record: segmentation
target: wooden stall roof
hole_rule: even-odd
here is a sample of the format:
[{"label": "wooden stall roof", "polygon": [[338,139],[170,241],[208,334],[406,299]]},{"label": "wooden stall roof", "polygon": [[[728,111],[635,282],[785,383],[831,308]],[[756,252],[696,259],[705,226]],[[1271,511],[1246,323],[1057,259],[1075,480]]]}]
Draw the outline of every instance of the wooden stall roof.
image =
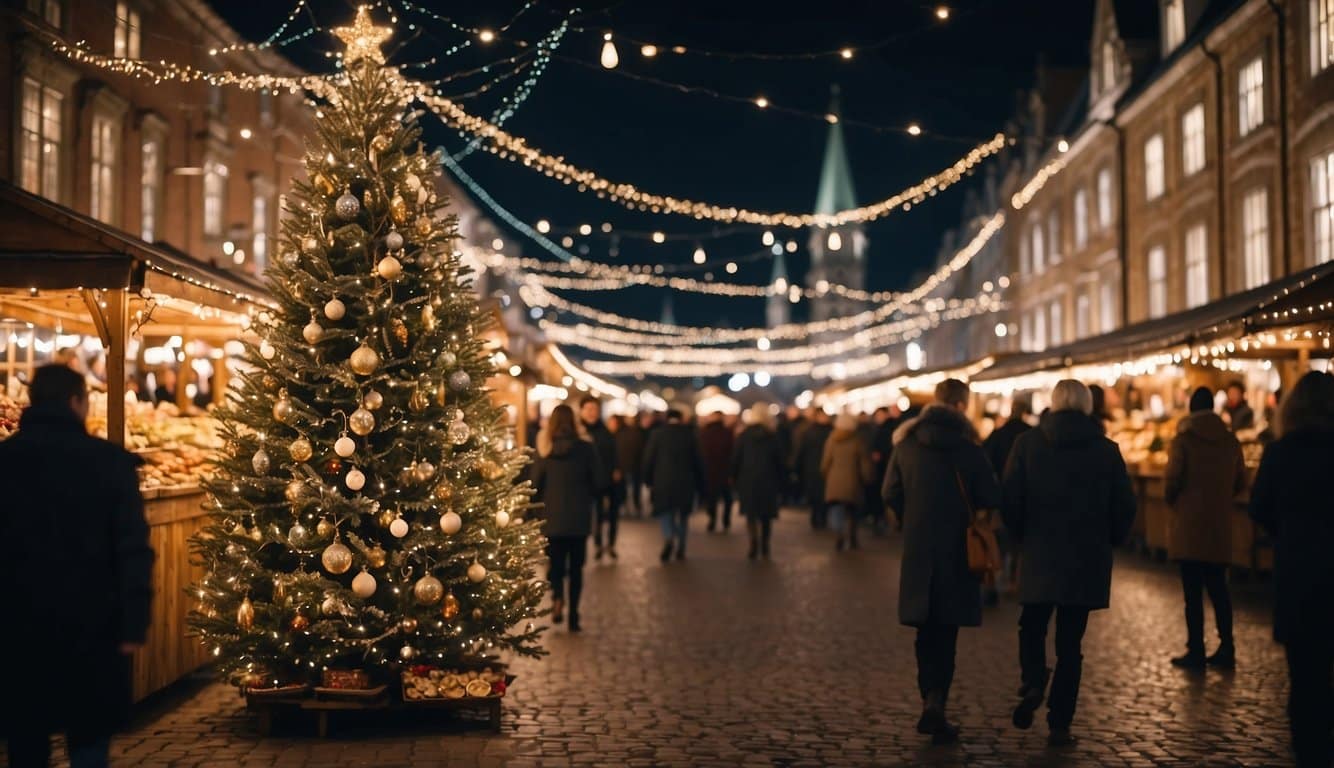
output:
[{"label": "wooden stall roof", "polygon": [[1264,330],[1301,325],[1334,323],[1334,261],[1308,271],[1309,278],[1290,288],[1286,289],[1280,297],[1260,307],[1244,319],[1248,330]]}]

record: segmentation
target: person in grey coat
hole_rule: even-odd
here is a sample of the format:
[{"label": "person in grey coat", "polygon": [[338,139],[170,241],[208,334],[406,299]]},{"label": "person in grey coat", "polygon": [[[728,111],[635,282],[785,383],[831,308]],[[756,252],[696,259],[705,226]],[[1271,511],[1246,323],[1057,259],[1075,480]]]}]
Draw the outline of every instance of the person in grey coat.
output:
[{"label": "person in grey coat", "polygon": [[[1017,438],[1005,471],[1002,513],[1007,530],[1017,540],[1020,554],[1020,604],[1019,652],[1022,672],[1020,701],[1011,717],[1016,728],[1029,728],[1052,677],[1048,716],[1049,744],[1062,747],[1074,742],[1070,729],[1075,710],[1082,668],[1082,640],[1091,611],[1108,607],[1114,548],[1127,537],[1135,515],[1135,499],[1127,470],[1118,448],[1091,418],[1092,395],[1083,383],[1065,379],[1054,386],[1050,410],[1036,427]],[[1046,666],[1046,637],[1053,614],[1055,618],[1056,669],[1053,677]]]},{"label": "person in grey coat", "polygon": [[653,431],[646,446],[641,473],[645,484],[651,488],[650,496],[654,514],[659,520],[665,541],[659,560],[665,563],[675,554],[677,560],[684,560],[689,516],[698,495],[702,495],[704,473],[697,440],[692,429],[685,423],[682,410],[674,409],[668,412],[666,424]]},{"label": "person in grey coat", "polygon": [[974,514],[999,508],[1001,492],[976,431],[965,415],[970,396],[967,384],[951,378],[936,386],[934,403],[895,430],[893,451],[881,493],[904,533],[899,600],[899,622],[917,629],[915,648],[923,713],[916,726],[920,733],[931,735],[937,744],[957,741],[958,727],[948,721],[945,712],[953,676],[958,629],[962,626],[979,626],[981,619],[979,580],[968,570],[965,536]]},{"label": "person in grey coat", "polygon": [[765,560],[769,559],[772,521],[778,514],[780,496],[786,471],[781,444],[767,406],[758,402],[747,413],[747,426],[734,443],[730,465],[730,475],[740,506],[740,513],[746,519],[750,540],[748,557],[753,560],[762,555]]},{"label": "person in grey coat", "polygon": [[535,499],[544,505],[545,524],[544,532],[548,540],[547,550],[550,561],[549,579],[553,596],[553,623],[562,623],[565,603],[565,580],[569,578],[569,628],[572,633],[581,631],[579,607],[582,588],[582,572],[586,559],[588,538],[592,529],[595,499],[600,491],[601,469],[597,452],[589,439],[584,436],[576,423],[573,410],[563,403],[553,410],[545,430],[538,434],[538,460],[534,472]]}]

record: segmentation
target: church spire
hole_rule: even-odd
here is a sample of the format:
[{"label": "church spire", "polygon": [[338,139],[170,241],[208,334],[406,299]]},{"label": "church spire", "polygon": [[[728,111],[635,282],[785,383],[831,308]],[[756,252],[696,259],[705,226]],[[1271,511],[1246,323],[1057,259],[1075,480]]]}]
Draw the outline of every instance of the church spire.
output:
[{"label": "church spire", "polygon": [[665,325],[675,325],[676,323],[674,312],[672,295],[670,292],[665,295],[662,307],[660,322]]},{"label": "church spire", "polygon": [[780,251],[774,256],[770,284],[771,285],[780,280],[787,282],[789,281],[788,273],[783,252]]},{"label": "church spire", "polygon": [[815,214],[832,214],[839,211],[857,207],[851,169],[845,145],[841,124],[837,121],[841,111],[839,87],[835,84],[831,89],[831,101],[829,113],[835,120],[829,127],[815,208]]}]

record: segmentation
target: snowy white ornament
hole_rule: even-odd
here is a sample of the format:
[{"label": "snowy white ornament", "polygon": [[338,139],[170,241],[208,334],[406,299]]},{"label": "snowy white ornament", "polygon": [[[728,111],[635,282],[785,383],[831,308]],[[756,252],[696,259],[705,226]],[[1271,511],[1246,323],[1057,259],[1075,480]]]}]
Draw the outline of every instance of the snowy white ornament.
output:
[{"label": "snowy white ornament", "polygon": [[376,270],[381,277],[387,280],[396,280],[402,273],[402,266],[398,259],[393,256],[385,256],[378,264]]},{"label": "snowy white ornament", "polygon": [[324,334],[324,329],[313,318],[303,329],[302,333],[305,340],[312,345],[318,343],[322,338]]},{"label": "snowy white ornament", "polygon": [[276,354],[276,349],[266,340],[260,342],[258,350],[261,357],[265,360],[272,360]]},{"label": "snowy white ornament", "polygon": [[326,615],[331,616],[337,615],[340,611],[341,606],[339,601],[334,595],[327,596],[321,605],[321,612]]},{"label": "snowy white ornament", "polygon": [[266,475],[271,467],[271,460],[265,449],[261,448],[252,455],[252,467],[257,475]]},{"label": "snowy white ornament", "polygon": [[338,216],[345,220],[350,220],[356,217],[360,211],[361,207],[360,203],[354,195],[349,190],[339,197],[335,203],[335,210]]},{"label": "snowy white ornament", "polygon": [[346,310],[346,305],[339,299],[335,298],[326,303],[323,310],[326,317],[331,320],[336,321],[340,320],[345,316]]},{"label": "snowy white ornament", "polygon": [[356,442],[344,433],[335,441],[334,448],[336,454],[343,458],[347,458],[355,454]]},{"label": "snowy white ornament", "polygon": [[386,235],[385,244],[389,251],[397,251],[403,248],[404,244],[404,240],[401,234],[394,228]]},{"label": "snowy white ornament", "polygon": [[454,534],[461,530],[462,524],[461,517],[456,513],[452,511],[448,511],[442,514],[439,521],[442,532],[448,535]]},{"label": "snowy white ornament", "polygon": [[390,533],[397,538],[403,538],[409,533],[409,526],[407,522],[400,517],[396,517],[389,527]]},{"label": "snowy white ornament", "polygon": [[321,555],[321,562],[325,569],[336,575],[344,573],[352,567],[353,557],[351,550],[339,540],[336,540],[324,549]]},{"label": "snowy white ornament", "polygon": [[404,178],[404,186],[411,192],[415,192],[422,186],[420,178],[413,173],[409,172]]},{"label": "snowy white ornament", "polygon": [[375,578],[364,568],[352,581],[351,585],[353,593],[360,598],[368,598],[375,593],[377,584]]},{"label": "snowy white ornament", "polygon": [[510,516],[508,512],[503,510],[496,512],[495,518],[496,524],[498,528],[504,528],[508,526],[510,522]]},{"label": "snowy white ornament", "polygon": [[364,473],[356,468],[354,468],[347,473],[345,479],[345,483],[348,488],[353,491],[359,491],[364,487],[366,479]]},{"label": "snowy white ornament", "polygon": [[467,575],[470,580],[476,583],[484,580],[487,575],[487,569],[478,562],[474,562],[467,570]]}]

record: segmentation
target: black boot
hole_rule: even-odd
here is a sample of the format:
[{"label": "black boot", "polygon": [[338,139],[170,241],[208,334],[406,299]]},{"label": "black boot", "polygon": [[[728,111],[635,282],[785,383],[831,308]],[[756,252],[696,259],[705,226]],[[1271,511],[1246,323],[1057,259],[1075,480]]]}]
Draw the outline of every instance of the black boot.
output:
[{"label": "black boot", "polygon": [[1224,669],[1231,669],[1235,668],[1236,661],[1234,644],[1230,641],[1224,641],[1219,647],[1214,654],[1207,657],[1206,662],[1208,666]]},{"label": "black boot", "polygon": [[664,544],[664,545],[660,555],[660,561],[664,563],[668,562],[672,556],[673,548],[673,543],[669,541]]},{"label": "black boot", "polygon": [[957,743],[959,736],[959,730],[958,726],[948,721],[945,714],[946,696],[940,692],[932,692],[927,695],[925,702],[925,707],[917,725],[917,729],[919,733],[931,735],[933,744],[940,745]]},{"label": "black boot", "polygon": [[1014,710],[1012,716],[1012,723],[1017,729],[1025,730],[1031,727],[1034,719],[1034,714],[1044,700],[1046,687],[1050,678],[1051,670],[1047,668],[1044,672],[1040,685],[1023,685],[1020,690],[1020,701]]},{"label": "black boot", "polygon": [[1185,654],[1171,659],[1169,663],[1178,668],[1194,671],[1204,670],[1207,664],[1207,660],[1202,650],[1190,650]]},{"label": "black boot", "polygon": [[759,549],[757,541],[753,536],[750,541],[748,552],[748,559],[753,560],[757,559]]}]

